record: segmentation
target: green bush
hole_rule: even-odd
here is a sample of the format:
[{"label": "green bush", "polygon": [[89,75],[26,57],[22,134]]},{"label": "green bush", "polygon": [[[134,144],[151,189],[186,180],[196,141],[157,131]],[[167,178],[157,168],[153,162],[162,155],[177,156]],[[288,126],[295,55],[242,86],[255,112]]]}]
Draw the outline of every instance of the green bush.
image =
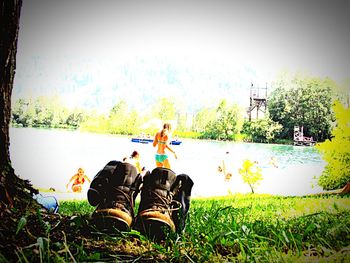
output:
[{"label": "green bush", "polygon": [[336,117],[336,126],[332,132],[332,139],[319,144],[316,146],[322,155],[322,157],[327,163],[325,169],[319,179],[318,184],[325,189],[330,190],[340,188],[344,186],[350,181],[350,109],[344,107],[338,100],[333,107]]},{"label": "green bush", "polygon": [[267,143],[274,142],[275,138],[279,133],[282,129],[282,125],[276,122],[275,122],[268,117],[264,117],[266,118],[249,121],[246,120],[243,125],[242,132],[242,133],[246,134],[246,140],[261,143]]}]

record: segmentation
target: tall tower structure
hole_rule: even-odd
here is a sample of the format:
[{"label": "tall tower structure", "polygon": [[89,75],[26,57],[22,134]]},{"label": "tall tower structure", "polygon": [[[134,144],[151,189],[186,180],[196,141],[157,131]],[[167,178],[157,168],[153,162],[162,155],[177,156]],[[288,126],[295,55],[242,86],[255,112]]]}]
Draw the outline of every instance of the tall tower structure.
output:
[{"label": "tall tower structure", "polygon": [[258,87],[254,87],[253,83],[251,83],[250,92],[250,103],[249,107],[247,111],[249,117],[249,121],[251,121],[253,112],[256,112],[256,119],[260,118],[259,117],[259,111],[265,114],[267,109],[267,83],[265,87],[266,88]]}]

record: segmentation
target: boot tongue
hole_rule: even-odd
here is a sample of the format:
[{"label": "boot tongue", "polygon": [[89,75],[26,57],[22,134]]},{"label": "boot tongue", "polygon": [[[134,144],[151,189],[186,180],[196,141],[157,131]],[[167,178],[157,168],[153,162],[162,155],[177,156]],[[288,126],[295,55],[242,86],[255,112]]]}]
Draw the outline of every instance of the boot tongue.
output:
[{"label": "boot tongue", "polygon": [[147,184],[146,180],[148,181],[150,187],[154,189],[156,189],[170,191],[172,184],[176,181],[176,177],[175,173],[171,170],[166,168],[161,168],[157,167],[159,168],[155,168],[149,176],[149,178],[145,178],[145,183]]},{"label": "boot tongue", "polygon": [[175,181],[176,177],[175,173],[171,170],[166,168],[156,168],[149,174],[145,175],[142,189],[141,196],[140,210],[149,209],[168,209],[170,204],[172,200],[171,187]]},{"label": "boot tongue", "polygon": [[116,168],[110,181],[111,187],[115,187],[122,186],[128,188],[130,188],[133,183],[134,183],[135,179],[137,176],[137,172],[136,167],[128,163],[120,163]]}]

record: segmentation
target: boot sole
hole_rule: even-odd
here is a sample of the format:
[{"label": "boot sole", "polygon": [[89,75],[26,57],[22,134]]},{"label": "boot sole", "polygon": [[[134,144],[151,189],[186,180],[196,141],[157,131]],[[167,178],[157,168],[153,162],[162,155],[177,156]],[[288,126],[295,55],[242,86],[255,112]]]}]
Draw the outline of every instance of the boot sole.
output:
[{"label": "boot sole", "polygon": [[158,218],[148,218],[146,219],[139,219],[139,221],[137,225],[137,228],[139,228],[140,232],[145,235],[152,240],[156,241],[160,241],[165,240],[166,236],[171,232],[173,232],[173,230],[171,226],[166,222]]},{"label": "boot sole", "polygon": [[97,210],[93,215],[93,220],[95,225],[101,230],[111,231],[116,229],[123,232],[127,232],[131,230],[130,226],[132,221],[131,217],[124,212],[120,210],[116,209],[103,209],[101,210]]},{"label": "boot sole", "polygon": [[115,217],[111,216],[95,216],[93,219],[93,221],[96,226],[100,231],[105,232],[109,232],[117,230],[121,232],[129,232],[131,229],[127,222],[120,218]]}]

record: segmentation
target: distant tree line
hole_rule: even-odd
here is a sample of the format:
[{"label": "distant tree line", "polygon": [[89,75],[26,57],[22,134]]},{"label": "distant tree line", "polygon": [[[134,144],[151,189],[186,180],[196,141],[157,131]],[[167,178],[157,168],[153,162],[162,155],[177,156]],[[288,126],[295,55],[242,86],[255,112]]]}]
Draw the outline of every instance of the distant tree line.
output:
[{"label": "distant tree line", "polygon": [[63,105],[60,100],[57,96],[51,97],[42,97],[37,98],[33,100],[18,99],[12,107],[12,125],[19,127],[35,127],[76,129],[80,127],[81,122],[85,119],[87,115],[85,111],[81,109],[70,109]]},{"label": "distant tree line", "polygon": [[223,99],[216,107],[204,107],[190,116],[180,103],[168,98],[159,98],[150,108],[147,112],[139,112],[129,107],[126,101],[122,99],[115,104],[107,114],[103,114],[82,109],[69,109],[62,104],[57,97],[42,97],[30,101],[22,99],[17,100],[12,108],[12,126],[31,127],[64,128],[78,129],[93,132],[127,135],[136,135],[141,133],[152,134],[161,127],[153,125],[145,125],[154,119],[167,120],[175,120],[176,124],[175,134],[181,137],[186,137],[219,140],[239,140],[268,143],[273,142],[292,141],[294,126],[304,126],[304,135],[311,136],[318,141],[323,141],[331,137],[332,126],[335,119],[332,109],[332,102],[335,97],[336,84],[330,80],[296,75],[291,77],[285,76],[276,81],[274,90],[268,95],[268,110],[262,118],[249,121],[246,117],[246,111],[238,105]]}]

